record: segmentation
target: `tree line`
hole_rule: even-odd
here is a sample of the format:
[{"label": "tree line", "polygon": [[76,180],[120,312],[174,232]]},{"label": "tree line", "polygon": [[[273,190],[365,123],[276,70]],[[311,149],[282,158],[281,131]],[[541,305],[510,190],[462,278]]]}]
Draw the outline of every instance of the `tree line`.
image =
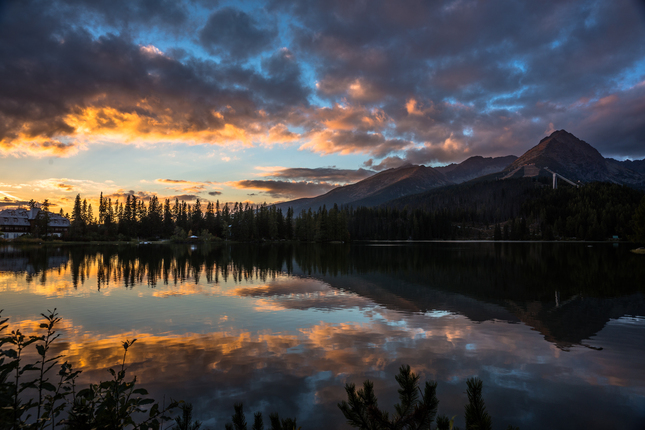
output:
[{"label": "tree line", "polygon": [[219,202],[207,202],[205,207],[199,199],[193,204],[175,199],[173,204],[168,198],[162,203],[155,195],[147,203],[135,195],[127,196],[125,202],[114,202],[109,198],[104,198],[101,192],[97,217],[91,205],[77,194],[71,216],[71,224],[68,237],[72,240],[125,240],[135,238],[168,239],[184,240],[192,236],[209,239],[216,238],[244,241],[279,240],[324,241],[347,240],[347,211],[341,211],[336,204],[328,211],[325,206],[317,211],[304,211],[295,218],[292,207],[285,212],[271,204],[253,205],[235,202],[232,207],[227,203],[221,206]]},{"label": "tree line", "polygon": [[603,240],[616,236],[642,242],[644,217],[645,209],[637,210],[644,197],[642,191],[611,183],[592,183],[580,188],[562,186],[555,190],[539,181],[523,180],[509,180],[448,187],[411,198],[399,199],[379,207],[322,206],[316,210],[304,210],[296,215],[291,207],[285,211],[272,205],[241,203],[219,205],[219,201],[202,203],[198,198],[193,205],[179,199],[160,201],[155,195],[147,202],[134,195],[128,195],[123,203],[101,196],[96,217],[91,204],[76,195],[68,238],[72,240],[126,240],[134,238],[187,240],[192,235],[208,240],[215,238],[239,241],[287,240],[310,241],[468,239],[477,238],[474,231],[491,230],[493,239],[518,240],[572,238],[588,240]]}]

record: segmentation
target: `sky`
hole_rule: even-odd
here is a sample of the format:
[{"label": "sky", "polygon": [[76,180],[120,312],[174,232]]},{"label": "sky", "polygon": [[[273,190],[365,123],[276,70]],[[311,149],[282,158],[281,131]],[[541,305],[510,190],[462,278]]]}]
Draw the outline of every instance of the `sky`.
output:
[{"label": "sky", "polygon": [[564,129],[591,144],[607,158],[645,159],[645,2],[638,0],[549,0],[355,1],[345,0],[269,1],[167,0],[0,0],[0,209],[20,202],[48,200],[69,212],[76,194],[95,202],[99,194],[123,201],[127,195],[204,201],[268,203],[319,195],[337,186],[355,182],[380,171],[408,163],[436,166],[462,161],[474,155],[489,156],[521,155],[554,130]]}]

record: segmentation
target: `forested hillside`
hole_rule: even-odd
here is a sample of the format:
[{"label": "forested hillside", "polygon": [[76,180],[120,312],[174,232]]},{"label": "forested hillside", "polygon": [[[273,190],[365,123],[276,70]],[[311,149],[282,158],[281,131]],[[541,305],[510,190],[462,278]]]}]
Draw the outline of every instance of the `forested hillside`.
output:
[{"label": "forested hillside", "polygon": [[154,196],[147,204],[133,196],[122,203],[101,198],[98,210],[98,217],[94,217],[91,205],[77,196],[67,239],[76,240],[172,239],[181,241],[198,238],[204,240],[218,239],[243,241],[282,240],[315,241],[467,239],[496,239],[515,240],[573,238],[588,240],[605,240],[617,236],[621,239],[638,237],[638,222],[634,217],[645,193],[622,185],[596,182],[577,188],[565,185],[553,191],[547,178],[524,178],[520,179],[472,181],[394,200],[379,207],[322,207],[296,213],[289,207],[285,212],[275,206],[236,203],[232,206],[209,202],[203,207],[200,201],[192,205],[185,202],[165,200],[163,204]]},{"label": "forested hillside", "polygon": [[489,238],[511,240],[574,238],[582,240],[604,240],[617,236],[622,239],[630,238],[634,231],[633,217],[644,193],[626,186],[596,182],[579,188],[563,186],[555,190],[537,180],[525,179],[469,183],[392,201],[388,206],[375,209],[363,208],[352,212],[350,218],[350,236],[355,239],[434,239]]}]

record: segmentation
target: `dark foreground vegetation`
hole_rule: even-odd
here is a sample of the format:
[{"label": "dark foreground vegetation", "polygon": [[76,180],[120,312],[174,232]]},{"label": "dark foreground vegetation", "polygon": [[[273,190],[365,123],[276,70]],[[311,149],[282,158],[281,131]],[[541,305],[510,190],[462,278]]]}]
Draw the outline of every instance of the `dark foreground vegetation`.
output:
[{"label": "dark foreground vegetation", "polygon": [[506,240],[543,240],[566,239],[588,240],[627,239],[637,242],[645,242],[645,198],[642,191],[615,184],[596,182],[578,188],[563,186],[554,190],[541,179],[514,179],[501,181],[477,181],[446,187],[392,201],[380,207],[324,207],[295,214],[290,207],[286,212],[270,205],[253,206],[241,203],[220,206],[219,202],[197,202],[192,205],[180,200],[160,202],[154,195],[148,203],[129,195],[124,202],[101,198],[96,216],[90,204],[77,195],[71,216],[71,227],[65,239],[75,241],[99,240],[170,239],[177,241],[204,240],[265,241],[286,240],[326,242],[330,241],[377,240],[487,239]]},{"label": "dark foreground vegetation", "polygon": [[[55,309],[43,315],[42,335],[26,335],[17,330],[6,333],[8,318],[0,319],[0,347],[9,346],[0,350],[0,428],[4,430],[32,429],[107,430],[134,429],[158,430],[164,427],[180,430],[199,430],[202,423],[193,419],[193,405],[175,401],[163,406],[148,396],[147,390],[136,387],[136,376],[128,380],[126,362],[128,350],[137,339],[123,341],[123,357],[120,369],[108,369],[110,379],[91,384],[86,388],[78,387],[76,381],[81,372],[65,361],[61,365],[62,355],[53,354],[52,345],[60,335],[55,328],[61,320]],[[373,385],[369,380],[364,382],[362,389],[357,390],[354,384],[346,384],[347,400],[341,401],[338,406],[351,427],[366,430],[395,429],[423,429],[454,430],[454,417],[437,416],[439,401],[436,396],[437,382],[426,382],[423,389],[419,388],[420,377],[412,372],[409,366],[401,366],[396,379],[399,385],[399,403],[395,405],[392,415],[379,407]],[[467,379],[468,402],[464,411],[467,430],[492,430],[492,420],[486,409],[482,394],[482,381],[476,378]],[[225,425],[226,430],[247,430],[248,426],[242,404],[235,404],[231,422]],[[296,418],[281,419],[276,413],[269,415],[269,430],[299,430]],[[265,429],[262,413],[255,413],[251,430]],[[172,419],[171,412],[181,413]]]}]

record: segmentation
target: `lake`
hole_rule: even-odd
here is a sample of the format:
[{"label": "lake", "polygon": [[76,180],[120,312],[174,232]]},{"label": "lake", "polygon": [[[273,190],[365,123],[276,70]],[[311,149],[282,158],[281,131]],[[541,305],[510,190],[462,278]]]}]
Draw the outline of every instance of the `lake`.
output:
[{"label": "lake", "polygon": [[73,363],[84,370],[81,383],[109,378],[105,369],[120,363],[123,339],[138,339],[128,353],[129,372],[158,400],[173,398],[191,402],[205,427],[222,430],[233,412],[233,404],[242,401],[249,421],[255,411],[296,417],[303,430],[349,428],[336,404],[346,398],[344,384],[373,380],[380,405],[392,411],[397,399],[395,376],[400,365],[407,364],[425,380],[438,380],[439,414],[457,415],[456,424],[464,429],[465,380],[476,375],[484,381],[484,398],[495,429],[505,429],[510,424],[526,429],[563,428],[605,428],[642,429],[645,422],[645,256],[630,254],[628,244],[594,243],[566,243],[406,242],[314,245],[269,244],[257,245],[75,245],[56,247],[0,246],[0,308],[13,327],[35,333],[42,311],[58,308],[63,336],[56,347]]}]

